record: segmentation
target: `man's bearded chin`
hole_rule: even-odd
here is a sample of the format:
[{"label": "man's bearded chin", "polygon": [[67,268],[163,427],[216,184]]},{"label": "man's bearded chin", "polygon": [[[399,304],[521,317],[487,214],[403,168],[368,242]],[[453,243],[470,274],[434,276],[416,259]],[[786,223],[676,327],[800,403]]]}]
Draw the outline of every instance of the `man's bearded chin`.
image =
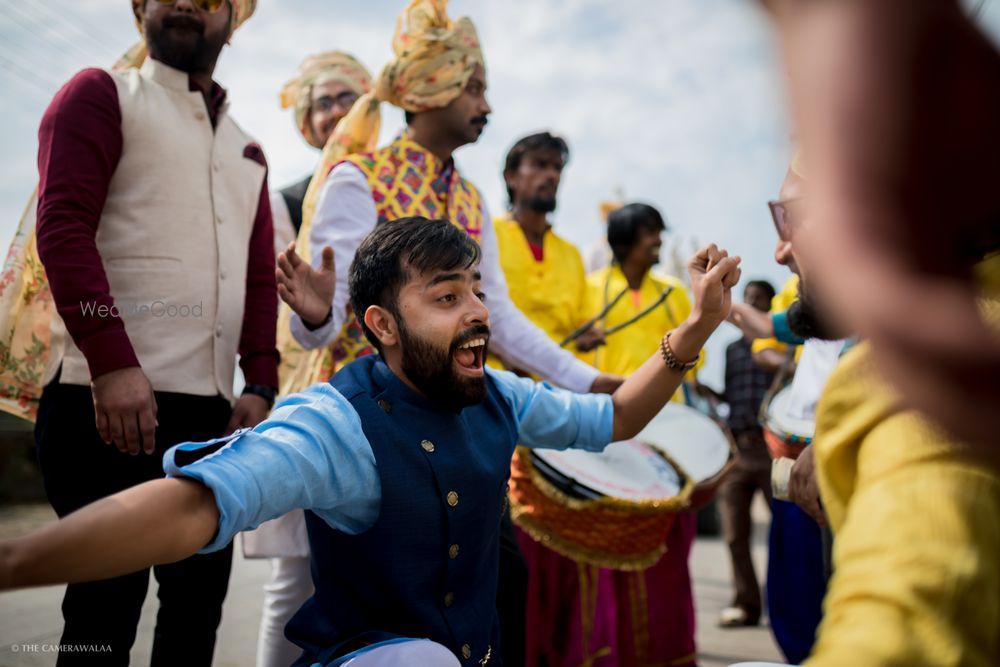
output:
[{"label": "man's bearded chin", "polygon": [[213,67],[226,42],[226,36],[222,34],[206,37],[203,24],[195,19],[186,17],[167,17],[159,24],[151,24],[146,26],[146,37],[150,54],[157,60],[175,69],[189,73],[209,70]]},{"label": "man's bearded chin", "polygon": [[545,214],[555,211],[558,203],[554,197],[545,197],[537,196],[529,199],[526,203],[528,209]]},{"label": "man's bearded chin", "polygon": [[[445,411],[458,412],[462,409],[482,402],[486,395],[485,377],[465,377],[457,375],[453,367],[453,353],[458,346],[466,342],[476,335],[489,334],[489,328],[484,325],[474,327],[456,338],[447,350],[410,332],[405,325],[401,317],[397,317],[401,350],[401,366],[408,379],[415,385],[423,395]],[[486,355],[485,348],[482,354],[485,361]]]},{"label": "man's bearded chin", "polygon": [[815,298],[809,290],[805,288],[804,283],[800,281],[799,292],[799,298],[789,308],[787,312],[787,322],[790,329],[793,333],[803,339],[815,339],[827,341],[837,340],[847,336],[825,317],[822,307],[817,304]]}]

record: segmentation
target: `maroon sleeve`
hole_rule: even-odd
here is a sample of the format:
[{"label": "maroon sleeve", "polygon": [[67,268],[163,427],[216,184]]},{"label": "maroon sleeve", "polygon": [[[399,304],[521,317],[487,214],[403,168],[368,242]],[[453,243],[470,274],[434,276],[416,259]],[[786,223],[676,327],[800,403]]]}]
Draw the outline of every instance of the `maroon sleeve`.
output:
[{"label": "maroon sleeve", "polygon": [[[239,347],[240,363],[247,384],[260,384],[278,389],[278,362],[280,357],[276,347],[277,306],[278,300],[275,273],[275,262],[272,213],[270,208],[268,184],[266,175],[261,190],[256,216],[250,239],[243,322]],[[263,154],[254,143],[245,150],[245,157],[264,163]]]},{"label": "maroon sleeve", "polygon": [[37,219],[37,249],[47,274],[56,307],[70,335],[87,360],[92,378],[120,368],[139,365],[121,319],[116,316],[97,316],[97,307],[114,305],[108,282],[95,241],[95,237],[111,179],[122,153],[121,113],[116,86],[110,75],[100,69],[86,69],[74,76],[56,95],[43,116],[39,131],[39,181]]}]

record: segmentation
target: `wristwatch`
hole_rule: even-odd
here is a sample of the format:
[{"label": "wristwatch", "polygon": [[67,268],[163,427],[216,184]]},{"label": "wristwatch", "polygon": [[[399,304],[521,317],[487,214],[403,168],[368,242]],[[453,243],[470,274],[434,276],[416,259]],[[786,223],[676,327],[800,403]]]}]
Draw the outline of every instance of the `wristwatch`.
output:
[{"label": "wristwatch", "polygon": [[269,410],[273,405],[276,399],[277,391],[275,388],[265,385],[259,384],[248,384],[244,387],[242,395],[251,394],[262,397],[267,403]]}]

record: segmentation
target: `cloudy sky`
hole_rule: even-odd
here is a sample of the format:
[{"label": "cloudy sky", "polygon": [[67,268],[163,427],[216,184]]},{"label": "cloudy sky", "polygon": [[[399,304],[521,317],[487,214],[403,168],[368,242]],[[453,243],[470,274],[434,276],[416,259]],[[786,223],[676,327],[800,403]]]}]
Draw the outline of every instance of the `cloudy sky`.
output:
[{"label": "cloudy sky", "polygon": [[[485,194],[494,215],[506,207],[500,172],[505,151],[519,136],[546,128],[567,138],[572,152],[553,219],[557,231],[585,248],[603,232],[597,205],[621,190],[627,199],[651,202],[667,216],[674,240],[687,252],[694,242],[714,241],[744,256],[745,275],[783,282],[787,274],[772,262],[773,231],[765,201],[775,196],[787,163],[789,146],[781,77],[769,24],[750,0],[451,0],[450,14],[470,16],[477,26],[485,53],[493,114],[481,141],[456,153],[460,168]],[[221,58],[216,78],[229,89],[233,116],[262,143],[270,162],[272,186],[284,186],[311,171],[316,155],[295,132],[290,113],[279,109],[277,92],[306,54],[335,47],[354,53],[376,73],[388,58],[395,18],[406,0],[260,0],[257,14],[241,29]],[[37,123],[53,93],[76,71],[87,66],[109,66],[137,37],[127,0],[0,0],[0,81],[4,90],[0,107],[0,238],[6,247],[36,179],[35,162]],[[389,140],[403,125],[402,112],[383,105],[383,140]],[[1000,3],[987,1],[980,18],[994,36],[1000,34]],[[713,340],[715,350],[737,334],[727,327]],[[714,380],[722,372],[719,353],[705,371]]]}]

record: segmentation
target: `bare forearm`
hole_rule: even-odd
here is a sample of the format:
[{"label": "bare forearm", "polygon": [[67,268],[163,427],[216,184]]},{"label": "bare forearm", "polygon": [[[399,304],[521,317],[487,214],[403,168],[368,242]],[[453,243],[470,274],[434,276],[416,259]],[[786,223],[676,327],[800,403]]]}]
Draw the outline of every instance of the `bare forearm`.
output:
[{"label": "bare forearm", "polygon": [[[667,367],[658,349],[648,360],[625,381],[613,395],[614,413],[613,439],[617,441],[633,437],[661,410],[684,380],[684,374]],[[670,345],[675,357],[682,362],[696,358],[716,326],[707,323],[688,320],[671,333]]]},{"label": "bare forearm", "polygon": [[0,589],[89,581],[123,575],[157,564],[177,561],[193,554],[209,542],[217,530],[219,517],[213,494],[208,488],[195,481],[172,478],[144,483],[93,503],[48,526],[20,538],[0,543]]}]

